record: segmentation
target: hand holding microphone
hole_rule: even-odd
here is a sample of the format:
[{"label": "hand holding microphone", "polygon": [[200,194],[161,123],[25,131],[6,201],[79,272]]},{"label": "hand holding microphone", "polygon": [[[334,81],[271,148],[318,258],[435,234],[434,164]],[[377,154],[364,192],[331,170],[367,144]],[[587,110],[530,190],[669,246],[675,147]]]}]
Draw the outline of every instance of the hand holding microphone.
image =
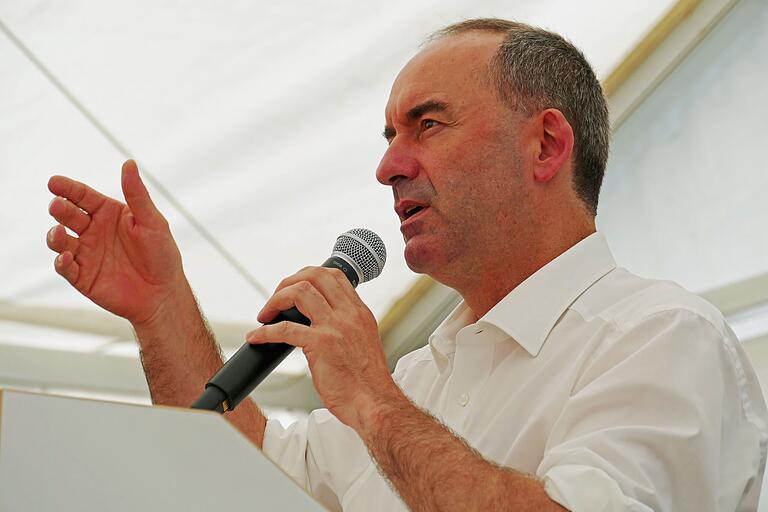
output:
[{"label": "hand holding microphone", "polygon": [[[315,384],[324,400],[322,386],[317,383],[324,366],[316,363],[318,354],[329,350],[334,342],[342,341],[342,346],[351,344],[341,356],[346,360],[356,359],[362,362],[377,356],[378,366],[388,378],[389,373],[380,343],[375,318],[353,290],[356,285],[374,278],[380,274],[386,259],[384,244],[375,233],[364,229],[353,229],[339,236],[329,259],[320,267],[307,268],[282,282],[273,296],[265,305],[258,318],[267,324],[250,333],[248,339],[250,343],[240,348],[208,383],[204,392],[192,406],[194,408],[224,411],[235,408],[290,352],[294,346],[300,346],[307,356]],[[374,355],[359,346],[361,338],[375,338]],[[317,343],[324,343],[319,353]]]}]

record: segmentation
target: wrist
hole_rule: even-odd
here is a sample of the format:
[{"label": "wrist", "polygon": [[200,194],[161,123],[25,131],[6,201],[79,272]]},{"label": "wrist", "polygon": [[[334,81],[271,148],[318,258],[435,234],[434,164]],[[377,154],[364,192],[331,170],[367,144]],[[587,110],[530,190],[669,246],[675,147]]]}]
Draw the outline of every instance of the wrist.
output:
[{"label": "wrist", "polygon": [[140,319],[130,320],[135,332],[139,335],[161,331],[166,328],[172,322],[186,322],[192,311],[194,317],[198,312],[198,307],[195,298],[186,278],[181,278],[178,283],[167,289],[160,297],[154,310],[145,317]]},{"label": "wrist", "polygon": [[371,440],[377,437],[381,429],[386,427],[386,423],[396,417],[397,413],[413,405],[394,382],[390,379],[386,386],[377,389],[376,393],[368,395],[359,395],[355,402],[355,408],[358,418],[358,433],[366,444]]}]

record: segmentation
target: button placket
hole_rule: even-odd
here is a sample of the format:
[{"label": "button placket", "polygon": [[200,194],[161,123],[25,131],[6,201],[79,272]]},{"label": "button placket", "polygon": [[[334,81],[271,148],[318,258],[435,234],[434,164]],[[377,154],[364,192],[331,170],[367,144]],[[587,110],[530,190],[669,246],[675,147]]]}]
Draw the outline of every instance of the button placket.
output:
[{"label": "button placket", "polygon": [[472,395],[486,380],[492,363],[493,351],[493,340],[484,333],[485,329],[478,326],[468,327],[456,334],[456,350],[454,356],[454,366],[448,398],[450,404],[449,409],[458,422],[468,413],[468,406],[472,400]]}]

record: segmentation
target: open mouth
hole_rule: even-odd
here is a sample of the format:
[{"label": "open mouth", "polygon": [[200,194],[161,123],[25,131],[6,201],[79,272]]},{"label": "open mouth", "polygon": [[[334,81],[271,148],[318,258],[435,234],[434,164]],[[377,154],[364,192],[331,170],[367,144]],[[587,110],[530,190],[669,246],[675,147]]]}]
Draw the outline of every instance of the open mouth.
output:
[{"label": "open mouth", "polygon": [[408,219],[424,209],[424,206],[415,205],[408,208],[404,211],[405,219]]}]

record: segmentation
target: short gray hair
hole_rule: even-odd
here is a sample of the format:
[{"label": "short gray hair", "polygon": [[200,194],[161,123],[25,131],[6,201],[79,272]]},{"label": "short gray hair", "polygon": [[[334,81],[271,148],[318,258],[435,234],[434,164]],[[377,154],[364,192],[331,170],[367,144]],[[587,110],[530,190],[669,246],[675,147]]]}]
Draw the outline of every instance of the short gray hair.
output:
[{"label": "short gray hair", "polygon": [[490,65],[489,77],[501,100],[511,108],[526,115],[533,115],[550,107],[561,111],[574,130],[574,165],[573,182],[574,190],[592,215],[596,215],[599,193],[609,152],[610,126],[607,105],[601,86],[585,57],[575,46],[558,34],[525,24],[496,18],[478,18],[452,24],[433,33],[428,41],[473,31],[484,31],[506,34]]}]

